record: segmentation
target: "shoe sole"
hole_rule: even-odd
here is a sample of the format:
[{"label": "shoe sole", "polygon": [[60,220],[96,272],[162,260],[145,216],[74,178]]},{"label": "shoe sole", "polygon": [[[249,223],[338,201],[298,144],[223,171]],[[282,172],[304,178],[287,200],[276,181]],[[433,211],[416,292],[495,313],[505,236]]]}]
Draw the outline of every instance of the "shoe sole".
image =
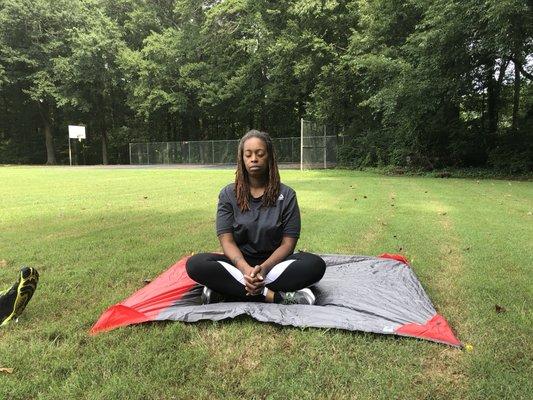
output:
[{"label": "shoe sole", "polygon": [[34,268],[28,267],[24,267],[20,272],[19,280],[17,285],[16,296],[13,306],[13,310],[2,322],[0,326],[4,326],[12,320],[18,318],[24,310],[28,303],[31,299],[36,289],[39,278],[38,272]]}]

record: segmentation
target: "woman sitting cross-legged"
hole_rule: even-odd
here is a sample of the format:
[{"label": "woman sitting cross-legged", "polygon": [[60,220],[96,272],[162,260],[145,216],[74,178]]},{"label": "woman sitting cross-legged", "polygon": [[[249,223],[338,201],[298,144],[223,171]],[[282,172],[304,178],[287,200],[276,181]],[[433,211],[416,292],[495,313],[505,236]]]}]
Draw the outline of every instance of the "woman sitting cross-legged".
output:
[{"label": "woman sitting cross-legged", "polygon": [[300,214],[295,191],[281,183],[271,138],[267,133],[252,129],[242,137],[239,144],[235,183],[225,187],[220,191],[216,221],[216,229],[224,254],[208,253],[197,254],[188,259],[186,269],[191,278],[204,286],[203,299],[204,303],[214,302],[218,298],[235,301],[253,301],[292,304],[314,304],[315,297],[309,288],[323,277],[326,263],[316,255],[304,252],[293,253],[300,234]]}]

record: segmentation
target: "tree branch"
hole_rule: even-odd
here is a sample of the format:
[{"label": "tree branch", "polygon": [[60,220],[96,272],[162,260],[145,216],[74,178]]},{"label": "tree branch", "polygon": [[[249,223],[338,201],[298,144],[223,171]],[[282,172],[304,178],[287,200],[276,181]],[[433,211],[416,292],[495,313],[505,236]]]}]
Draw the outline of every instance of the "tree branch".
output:
[{"label": "tree branch", "polygon": [[533,81],[533,74],[532,74],[528,72],[523,68],[522,63],[518,62],[513,56],[512,60],[515,66],[515,68],[519,68],[518,69],[522,74],[523,75],[528,78],[528,79]]},{"label": "tree branch", "polygon": [[510,59],[508,60],[503,59],[501,64],[498,78],[497,83],[498,81],[498,86],[500,86],[502,85],[505,74],[510,61]]}]

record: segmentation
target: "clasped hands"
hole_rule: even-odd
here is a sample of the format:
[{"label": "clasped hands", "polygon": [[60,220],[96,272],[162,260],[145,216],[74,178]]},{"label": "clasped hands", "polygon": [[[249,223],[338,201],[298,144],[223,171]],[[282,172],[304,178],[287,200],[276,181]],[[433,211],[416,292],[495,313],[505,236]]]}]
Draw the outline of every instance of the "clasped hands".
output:
[{"label": "clasped hands", "polygon": [[247,267],[244,273],[245,287],[247,292],[246,295],[249,296],[259,295],[263,290],[265,284],[264,281],[264,273],[262,265],[258,265],[254,267]]}]

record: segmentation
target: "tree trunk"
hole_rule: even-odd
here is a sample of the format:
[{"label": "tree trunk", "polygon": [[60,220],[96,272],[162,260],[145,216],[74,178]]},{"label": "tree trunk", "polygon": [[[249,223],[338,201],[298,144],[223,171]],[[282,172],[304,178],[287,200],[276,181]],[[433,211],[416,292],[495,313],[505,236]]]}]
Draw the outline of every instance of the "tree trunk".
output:
[{"label": "tree trunk", "polygon": [[253,113],[253,111],[249,113],[248,118],[248,125],[246,129],[246,131],[248,131],[252,129],[257,129],[255,125],[254,111]]},{"label": "tree trunk", "polygon": [[[533,80],[533,75],[525,70],[523,67],[522,63],[518,62],[516,62],[515,65],[516,68],[518,68],[522,75],[530,80]],[[515,59],[512,60],[515,61]]]},{"label": "tree trunk", "polygon": [[168,142],[172,141],[172,132],[171,121],[171,117],[170,113],[168,113],[166,114],[165,123],[166,123],[165,136],[166,142]]},{"label": "tree trunk", "polygon": [[105,116],[103,112],[103,108],[102,106],[101,123],[101,133],[102,155],[102,161],[103,165],[108,165],[108,136],[106,120]]},{"label": "tree trunk", "polygon": [[487,72],[487,113],[487,127],[488,133],[492,134],[496,132],[497,128],[498,121],[498,117],[496,103],[496,92],[494,76],[494,68],[492,65]]},{"label": "tree trunk", "polygon": [[513,104],[512,125],[512,129],[514,132],[517,128],[517,123],[519,107],[520,99],[520,88],[521,84],[520,79],[521,77],[519,64],[515,59],[514,64],[514,95]]},{"label": "tree trunk", "polygon": [[261,88],[260,95],[261,97],[259,102],[260,106],[260,131],[267,131],[268,127],[267,116],[267,103],[266,99],[265,88],[268,83],[266,67],[262,66],[261,69]]},{"label": "tree trunk", "polygon": [[108,165],[108,136],[106,128],[104,123],[102,131],[102,160],[104,165]]},{"label": "tree trunk", "polygon": [[50,107],[47,107],[38,102],[38,107],[41,117],[43,125],[43,132],[45,137],[45,141],[47,154],[47,158],[46,165],[55,165],[56,163],[54,144],[53,140],[52,129],[50,121],[51,121],[51,111]]},{"label": "tree trunk", "polygon": [[500,96],[501,88],[506,70],[510,60],[503,60],[500,66],[499,76],[497,80],[494,79],[494,74],[495,72],[494,65],[491,65],[487,72],[487,77],[488,81],[487,88],[487,109],[488,129],[488,133],[492,134],[496,133],[498,127],[499,117]]},{"label": "tree trunk", "polygon": [[44,122],[43,120],[44,127],[43,131],[44,131],[46,145],[47,155],[47,160],[46,164],[49,165],[55,165],[56,163],[55,152],[52,133],[51,126],[49,122],[45,120]]},{"label": "tree trunk", "polygon": [[205,140],[207,139],[204,133],[204,121],[202,117],[200,117],[198,118],[199,134],[199,140]]},{"label": "tree trunk", "polygon": [[99,106],[100,122],[101,132],[102,154],[102,161],[103,165],[108,165],[108,133],[107,128],[106,113],[105,100],[103,96],[99,96]]}]

